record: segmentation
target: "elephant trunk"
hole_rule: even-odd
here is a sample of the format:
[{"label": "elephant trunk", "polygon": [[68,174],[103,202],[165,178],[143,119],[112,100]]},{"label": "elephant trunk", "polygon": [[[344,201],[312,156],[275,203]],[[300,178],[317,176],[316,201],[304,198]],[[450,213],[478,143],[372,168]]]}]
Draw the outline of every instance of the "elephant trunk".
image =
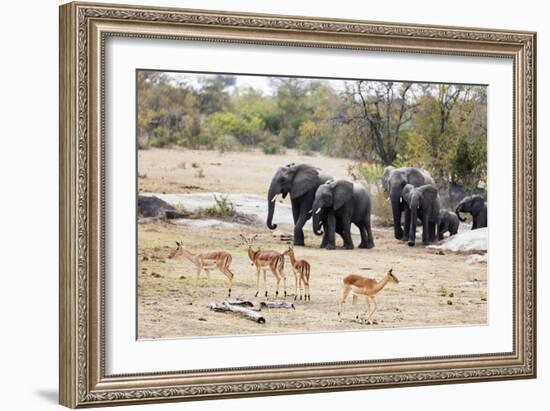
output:
[{"label": "elephant trunk", "polygon": [[415,244],[417,220],[418,200],[414,198],[412,199],[410,206],[410,224],[408,244],[410,246],[414,246]]},{"label": "elephant trunk", "polygon": [[276,195],[279,194],[277,191],[270,187],[267,200],[268,202],[268,212],[266,224],[269,229],[273,230],[277,228],[277,224],[273,224],[273,221],[272,223],[275,207]]},{"label": "elephant trunk", "polygon": [[396,239],[401,240],[403,234],[403,230],[401,226],[401,216],[402,212],[401,197],[401,193],[397,190],[391,190],[390,197],[392,210],[394,229],[394,234]]},{"label": "elephant trunk", "polygon": [[463,222],[467,221],[466,220],[466,218],[462,217],[460,214],[461,209],[461,205],[459,204],[455,210],[455,213],[460,221]]},{"label": "elephant trunk", "polygon": [[313,212],[312,221],[313,230],[315,234],[319,236],[323,234],[321,217],[321,213],[317,213]]}]

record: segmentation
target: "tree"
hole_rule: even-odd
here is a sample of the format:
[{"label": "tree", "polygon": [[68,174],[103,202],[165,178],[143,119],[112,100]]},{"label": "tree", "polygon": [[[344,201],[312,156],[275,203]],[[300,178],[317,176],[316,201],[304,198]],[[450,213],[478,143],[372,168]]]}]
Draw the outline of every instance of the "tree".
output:
[{"label": "tree", "polygon": [[204,76],[200,78],[200,88],[199,92],[201,112],[207,115],[211,114],[215,112],[222,111],[229,108],[230,104],[230,99],[227,90],[230,87],[236,85],[236,77],[227,75],[212,75],[208,76]]},{"label": "tree", "polygon": [[348,85],[345,92],[348,103],[351,107],[347,122],[357,122],[360,127],[366,129],[360,134],[365,141],[364,146],[372,149],[380,161],[387,166],[394,163],[396,159],[400,142],[401,130],[404,125],[411,121],[413,104],[410,96],[413,83],[400,83],[360,80]]}]

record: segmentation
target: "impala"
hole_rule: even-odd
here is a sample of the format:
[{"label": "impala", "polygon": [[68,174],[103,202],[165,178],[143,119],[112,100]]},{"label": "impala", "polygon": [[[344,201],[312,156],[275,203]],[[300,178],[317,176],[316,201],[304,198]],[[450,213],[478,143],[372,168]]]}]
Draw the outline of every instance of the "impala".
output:
[{"label": "impala", "polygon": [[227,277],[229,283],[228,296],[231,296],[232,281],[234,276],[233,272],[231,271],[229,267],[232,261],[232,257],[231,254],[225,251],[216,251],[197,254],[192,253],[184,247],[182,243],[176,241],[177,247],[168,258],[173,258],[181,256],[185,257],[197,267],[197,279],[199,278],[200,274],[203,269],[207,273],[207,277],[210,278],[210,269],[216,268]]},{"label": "impala", "polygon": [[306,301],[310,300],[310,289],[309,285],[310,273],[310,265],[307,261],[302,259],[296,260],[293,247],[290,246],[282,255],[288,255],[290,260],[291,266],[294,273],[295,279],[295,295],[294,299],[297,300],[298,290],[298,282],[299,284],[300,293],[299,295],[301,301],[302,299],[302,295],[305,287],[304,300]]},{"label": "impala", "polygon": [[255,235],[248,240],[242,233],[240,236],[248,248],[248,255],[252,265],[256,266],[257,286],[257,291],[255,295],[257,297],[260,290],[260,272],[262,269],[263,273],[265,292],[266,298],[268,294],[267,290],[266,271],[270,269],[276,280],[276,291],[275,296],[278,296],[281,278],[283,279],[284,295],[286,298],[286,278],[283,273],[284,267],[284,255],[276,251],[268,250],[262,250],[259,248],[255,251],[253,248],[253,243],[257,235]]},{"label": "impala", "polygon": [[[373,315],[377,307],[375,296],[378,293],[390,282],[399,283],[397,277],[393,275],[391,267],[390,269],[384,278],[380,281],[362,276],[354,274],[347,275],[343,280],[343,293],[338,302],[338,315],[341,319],[341,314],[342,306],[350,292],[353,291],[353,306],[357,307],[357,299],[359,295],[365,296],[366,308],[371,311],[368,313],[367,324],[370,324]],[[358,309],[356,308],[356,319],[360,318]],[[371,306],[371,301],[374,307],[370,310]]]}]

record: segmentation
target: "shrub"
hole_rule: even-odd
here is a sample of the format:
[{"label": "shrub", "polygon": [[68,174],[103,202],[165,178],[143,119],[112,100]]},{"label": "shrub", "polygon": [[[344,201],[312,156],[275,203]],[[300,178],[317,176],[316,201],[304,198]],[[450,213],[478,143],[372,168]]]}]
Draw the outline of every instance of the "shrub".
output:
[{"label": "shrub", "polygon": [[354,180],[358,180],[363,182],[369,185],[379,185],[383,174],[384,168],[378,164],[372,163],[359,163],[357,164],[350,164],[348,167],[348,173]]},{"label": "shrub", "polygon": [[279,138],[272,134],[266,134],[263,140],[260,144],[260,147],[264,154],[277,154],[284,153],[285,150]]},{"label": "shrub", "polygon": [[203,178],[205,177],[204,172],[202,168],[197,168],[196,172],[195,173],[195,177],[199,178]]},{"label": "shrub", "polygon": [[371,189],[372,209],[372,214],[376,216],[376,222],[378,225],[390,227],[393,225],[393,217],[391,205],[388,201],[388,197],[380,185],[376,185]]},{"label": "shrub", "polygon": [[233,203],[229,200],[227,195],[222,195],[218,196],[214,195],[215,204],[213,206],[205,208],[201,208],[196,211],[198,215],[213,218],[228,219],[232,219],[236,215],[236,211]]},{"label": "shrub", "polygon": [[237,151],[241,149],[241,146],[238,141],[233,135],[225,135],[221,136],[216,140],[215,145],[219,152],[222,153],[232,151]]}]

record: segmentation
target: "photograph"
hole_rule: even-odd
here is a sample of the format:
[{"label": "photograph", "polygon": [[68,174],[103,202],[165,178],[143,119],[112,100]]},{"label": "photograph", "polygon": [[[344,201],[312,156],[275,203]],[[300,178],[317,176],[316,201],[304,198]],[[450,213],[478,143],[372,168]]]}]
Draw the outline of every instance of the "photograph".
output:
[{"label": "photograph", "polygon": [[357,331],[381,329],[472,326],[488,324],[487,247],[488,240],[487,111],[488,85],[422,82],[393,79],[303,77],[244,73],[195,72],[140,68],[135,70],[136,104],[136,225],[137,339],[153,339]]}]

